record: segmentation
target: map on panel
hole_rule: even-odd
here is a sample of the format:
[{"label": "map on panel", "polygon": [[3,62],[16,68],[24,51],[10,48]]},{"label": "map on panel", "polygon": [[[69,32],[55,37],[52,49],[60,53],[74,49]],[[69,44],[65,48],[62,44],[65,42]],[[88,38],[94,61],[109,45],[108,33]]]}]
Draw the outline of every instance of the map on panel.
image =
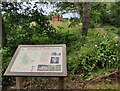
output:
[{"label": "map on panel", "polygon": [[10,70],[12,72],[62,72],[62,47],[27,47],[23,46],[25,47],[21,47],[19,52],[15,59],[15,60]]}]

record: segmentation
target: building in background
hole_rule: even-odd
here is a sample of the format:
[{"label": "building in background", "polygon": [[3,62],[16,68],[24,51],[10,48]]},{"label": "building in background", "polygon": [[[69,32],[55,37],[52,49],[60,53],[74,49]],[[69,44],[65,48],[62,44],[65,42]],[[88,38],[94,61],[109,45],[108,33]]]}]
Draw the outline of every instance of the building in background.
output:
[{"label": "building in background", "polygon": [[62,21],[63,18],[62,15],[54,15],[53,17],[52,15],[52,19],[53,23],[55,21]]}]

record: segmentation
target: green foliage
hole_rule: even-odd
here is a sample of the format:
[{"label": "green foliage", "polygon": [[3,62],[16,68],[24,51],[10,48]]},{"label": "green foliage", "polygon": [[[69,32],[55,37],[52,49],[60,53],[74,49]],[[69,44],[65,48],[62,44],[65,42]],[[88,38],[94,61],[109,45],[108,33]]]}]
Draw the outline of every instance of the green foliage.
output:
[{"label": "green foliage", "polygon": [[119,5],[120,7],[120,2],[115,2],[117,3],[109,3],[105,4],[104,10],[103,8],[101,12],[101,14],[102,12],[101,17],[100,19],[102,24],[109,24],[114,26],[119,27],[120,23],[120,9]]},{"label": "green foliage", "polygon": [[82,2],[58,2],[60,3],[56,3],[55,5],[57,8],[57,10],[63,12],[61,13],[72,12],[76,12],[80,14],[84,13],[83,12],[82,10],[83,4]]},{"label": "green foliage", "polygon": [[110,9],[111,11],[110,15],[110,19],[109,19],[111,24],[115,26],[120,27],[120,6],[119,8],[120,4],[120,1],[112,4]]},{"label": "green foliage", "polygon": [[[96,69],[101,69],[106,67],[106,69],[119,67],[118,66],[119,62],[118,55],[120,55],[118,52],[118,47],[116,35],[109,33],[108,35],[104,36],[100,34],[94,29],[90,29],[88,35],[89,36],[84,37],[80,36],[79,32],[75,32],[76,28],[75,30],[76,27],[72,28],[69,28],[68,30],[61,27],[58,27],[58,30],[55,30],[50,24],[46,16],[44,15],[43,15],[42,11],[34,10],[30,11],[28,8],[27,13],[9,12],[11,13],[7,12],[3,14],[3,18],[5,27],[7,42],[6,46],[5,46],[0,50],[2,50],[3,60],[2,58],[3,66],[2,73],[4,73],[17,47],[21,44],[25,45],[32,44],[36,45],[45,44],[66,44],[67,46],[67,54],[68,72],[70,73],[88,75],[93,71],[98,70]],[[13,80],[9,78],[5,77],[7,78],[3,78],[3,84],[8,84],[9,82],[13,82]]]},{"label": "green foliage", "polygon": [[106,70],[110,68],[117,68],[118,66],[119,59],[118,58],[118,49],[117,38],[111,34],[106,36],[103,36],[96,32],[96,30],[92,30],[94,29],[90,30],[89,34],[86,38],[82,37],[72,43],[71,44],[71,45],[68,51],[69,51],[68,58],[68,67],[69,71],[72,71],[74,73],[83,73],[84,75],[88,75],[93,71],[99,69],[106,68]]},{"label": "green foliage", "polygon": [[107,32],[110,32],[116,35],[116,34],[119,35],[120,33],[120,28],[113,26],[107,25],[109,24],[105,25],[105,24],[101,26],[105,29],[106,29]]},{"label": "green foliage", "polygon": [[81,20],[81,18],[70,18],[70,22],[69,27],[74,27],[79,25]]},{"label": "green foliage", "polygon": [[95,23],[99,23],[100,22],[101,10],[103,9],[103,5],[99,3],[91,3],[91,7],[90,16],[89,26],[90,28],[94,28]]},{"label": "green foliage", "polygon": [[[20,45],[27,45],[32,44],[30,45],[41,44],[49,44],[51,42],[49,38],[51,37],[49,36],[54,36],[55,32],[55,30],[49,22],[46,16],[44,14],[43,16],[43,11],[40,9],[35,9],[27,8],[22,11],[24,12],[17,12],[17,10],[15,8],[19,7],[17,6],[22,6],[22,4],[18,3],[14,2],[16,3],[2,3],[2,7],[4,11],[3,18],[3,22],[5,30],[7,41],[6,45],[0,50],[2,50],[3,60],[2,62],[3,66],[2,73],[4,73],[15,51],[19,44]],[[13,80],[7,77],[3,77],[3,84],[7,84],[12,81]],[[37,6],[34,6],[34,8],[37,8]],[[8,5],[9,7],[9,8],[7,7]],[[19,9],[21,9],[20,7]]]},{"label": "green foliage", "polygon": [[83,3],[81,2],[60,2],[55,4],[57,8],[57,10],[61,12],[62,14],[70,12],[79,14],[80,16],[80,18],[70,18],[69,20],[70,22],[69,27],[73,27],[80,24],[81,22],[82,17],[81,19],[83,11]]},{"label": "green foliage", "polygon": [[[31,40],[31,43],[29,44],[63,44],[63,43],[67,45],[67,59],[68,71],[69,73],[78,74],[82,74],[85,76],[87,76],[91,74],[91,72],[99,69],[106,68],[106,70],[110,68],[116,69],[117,68],[119,63],[118,54],[118,49],[117,40],[115,36],[111,34],[107,35],[108,36],[103,36],[96,31],[97,30],[91,29],[89,31],[89,35],[86,37],[82,37],[77,34],[70,31],[63,32],[61,32],[65,30],[59,29],[54,34],[54,35],[49,37],[47,36],[38,36],[38,38],[31,37],[29,40]],[[19,44],[15,45],[13,44],[9,44],[13,46],[5,47],[2,49],[3,53],[3,70],[5,71],[14,53],[16,48]],[[23,39],[20,41],[24,44],[30,43],[28,41],[24,41],[24,39]],[[14,39],[14,41],[18,41],[20,39],[16,38],[18,39]],[[7,81],[7,80],[8,79],[4,80]],[[26,36],[25,38],[27,38]]]}]

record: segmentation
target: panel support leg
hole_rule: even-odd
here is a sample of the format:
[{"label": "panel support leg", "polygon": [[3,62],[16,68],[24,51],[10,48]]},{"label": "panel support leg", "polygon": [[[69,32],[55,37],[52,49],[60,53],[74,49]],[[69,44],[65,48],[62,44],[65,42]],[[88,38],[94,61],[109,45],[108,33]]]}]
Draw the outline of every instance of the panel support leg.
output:
[{"label": "panel support leg", "polygon": [[16,77],[16,89],[23,89],[24,88],[23,83],[23,77]]},{"label": "panel support leg", "polygon": [[64,77],[59,77],[59,89],[64,89]]}]

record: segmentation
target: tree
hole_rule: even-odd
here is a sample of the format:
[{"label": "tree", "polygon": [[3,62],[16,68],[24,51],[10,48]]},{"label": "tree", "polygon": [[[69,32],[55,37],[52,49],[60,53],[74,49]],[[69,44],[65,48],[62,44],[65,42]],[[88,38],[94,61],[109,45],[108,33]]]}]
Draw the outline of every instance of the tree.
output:
[{"label": "tree", "polygon": [[[74,3],[76,2],[72,3],[66,2],[65,3],[61,3],[57,4],[58,9],[63,11],[63,13],[71,11],[70,12],[76,13],[74,12],[76,12],[81,15],[83,14],[82,21],[82,36],[87,36],[88,30],[89,19],[90,13],[90,2],[86,2],[82,3],[80,2]],[[82,10],[83,8],[83,12]],[[79,22],[81,22],[80,20]]]},{"label": "tree", "polygon": [[[120,7],[120,2],[115,2],[111,3],[104,3],[100,4],[100,6],[101,8],[97,11],[101,13],[100,17],[100,21],[102,24],[106,24],[111,25],[118,27],[120,26],[120,9],[119,5]],[[97,10],[97,9],[96,8],[96,10]]]},{"label": "tree", "polygon": [[0,46],[4,46],[6,43],[6,35],[4,34],[6,34],[4,29],[3,20],[1,12],[1,6],[0,9]]},{"label": "tree", "polygon": [[[48,36],[50,37],[53,33],[54,35],[55,30],[50,23],[47,17],[43,13],[44,11],[38,6],[45,3],[33,3],[35,4],[27,2],[26,4],[14,2],[15,3],[7,2],[3,2],[2,5],[2,9],[5,13],[3,15],[4,19],[3,24],[5,24],[5,31],[8,35],[7,36],[7,40],[10,40],[6,42],[8,47],[10,43],[13,42],[13,44],[16,44],[15,39],[21,40],[19,41],[18,41],[16,46],[21,43],[23,43],[23,41],[20,41],[24,38],[26,38],[24,42],[27,41],[26,44],[27,42],[32,43],[29,39],[31,39],[32,36],[37,37],[45,35],[43,36]],[[35,26],[30,27],[30,24],[34,22],[37,25]],[[17,35],[17,34],[19,33],[19,35],[18,36],[14,36]],[[29,40],[28,42],[27,39]],[[14,46],[16,45],[11,45]],[[24,5],[24,9],[23,7]],[[14,38],[14,42],[13,40]]]},{"label": "tree", "polygon": [[[25,4],[21,2],[22,3],[12,2],[14,3],[8,2],[2,2],[2,11],[4,12],[2,16],[3,16],[3,23],[5,27],[5,31],[7,39],[7,43],[6,46],[3,46],[2,51],[3,56],[2,67],[2,73],[4,73],[17,47],[22,44],[23,45],[33,45],[46,43],[46,44],[52,41],[49,40],[52,35],[52,38],[55,33],[55,30],[50,23],[47,18],[46,15],[43,14],[43,10],[39,7],[41,3],[34,3],[32,6],[31,3],[27,2]],[[3,77],[3,84],[9,84],[7,83],[12,82],[12,79],[5,77]],[[1,30],[0,32],[2,32]]]},{"label": "tree", "polygon": [[84,3],[83,8],[83,14],[82,27],[82,34],[83,36],[87,36],[88,32],[88,26],[90,14],[90,3],[88,2],[84,2],[83,5]]},{"label": "tree", "polygon": [[109,17],[110,23],[111,24],[117,27],[120,27],[120,2],[116,2],[112,4],[111,4],[109,16],[111,17]]},{"label": "tree", "polygon": [[1,11],[1,7],[0,9],[0,48],[2,45],[2,18]]}]

